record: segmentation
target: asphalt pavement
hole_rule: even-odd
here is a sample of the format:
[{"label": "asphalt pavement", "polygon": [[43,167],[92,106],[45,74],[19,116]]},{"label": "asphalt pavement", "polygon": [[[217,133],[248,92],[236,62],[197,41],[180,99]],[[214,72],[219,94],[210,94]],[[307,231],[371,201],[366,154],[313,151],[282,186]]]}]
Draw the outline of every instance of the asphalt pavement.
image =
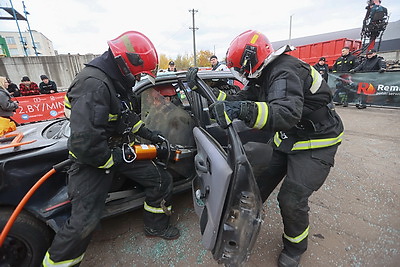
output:
[{"label": "asphalt pavement", "polygon": [[[336,108],[345,123],[345,135],[337,153],[335,165],[322,188],[310,197],[310,225],[309,248],[302,258],[300,266],[306,267],[325,266],[386,266],[390,267],[400,266],[400,109],[369,108],[360,110],[352,106],[344,108],[340,106]],[[104,220],[96,231],[80,267],[94,266],[121,267],[146,266],[219,266],[213,259],[211,253],[202,247],[200,231],[197,217],[193,209],[191,193],[187,192],[174,196],[174,212],[172,220],[181,229],[181,237],[176,240],[168,241],[156,238],[146,238],[143,233],[142,211],[138,210],[113,218]],[[281,238],[283,227],[276,198],[278,187],[264,204],[265,218],[251,256],[244,266],[277,266],[277,258],[282,248]]]}]

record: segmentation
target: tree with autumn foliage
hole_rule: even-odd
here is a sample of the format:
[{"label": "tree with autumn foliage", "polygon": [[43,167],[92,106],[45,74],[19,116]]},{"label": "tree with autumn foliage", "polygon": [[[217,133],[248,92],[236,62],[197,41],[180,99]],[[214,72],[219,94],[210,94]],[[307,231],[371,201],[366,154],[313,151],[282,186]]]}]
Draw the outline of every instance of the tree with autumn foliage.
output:
[{"label": "tree with autumn foliage", "polygon": [[[176,58],[175,59],[171,58],[164,54],[160,54],[159,57],[160,62],[159,63],[159,69],[168,69],[168,63],[173,60],[178,71],[181,70],[186,70],[190,67],[194,66],[194,59],[193,55],[183,54],[185,55],[178,54]],[[213,54],[211,51],[207,50],[200,50],[197,55],[197,65],[200,67],[211,67],[211,63],[210,63],[209,59]]]},{"label": "tree with autumn foliage", "polygon": [[211,67],[210,58],[213,54],[211,51],[207,50],[200,50],[200,51],[197,56],[197,63],[198,67]]}]

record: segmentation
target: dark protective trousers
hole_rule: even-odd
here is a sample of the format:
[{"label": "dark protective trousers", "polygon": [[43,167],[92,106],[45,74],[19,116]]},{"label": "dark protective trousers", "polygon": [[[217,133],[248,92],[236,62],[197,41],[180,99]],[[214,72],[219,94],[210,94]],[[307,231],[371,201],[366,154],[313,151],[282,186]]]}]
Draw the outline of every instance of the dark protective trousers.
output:
[{"label": "dark protective trousers", "polygon": [[278,194],[278,199],[284,226],[284,232],[283,237],[284,249],[293,256],[300,255],[306,251],[309,225],[309,211],[308,200],[312,193],[320,188],[325,181],[333,164],[338,145],[334,146],[310,150],[299,151],[293,154],[285,153],[275,150],[268,167],[264,173],[257,181],[259,186],[262,199],[265,201],[279,183],[284,179]]},{"label": "dark protective trousers", "polygon": [[[50,257],[51,262],[58,263],[65,261],[70,262],[79,262],[87,248],[94,230],[97,226],[101,218],[105,203],[114,175],[121,174],[135,181],[144,187],[145,193],[145,200],[148,205],[155,208],[160,208],[160,204],[163,198],[166,202],[165,206],[169,206],[173,184],[172,183],[172,177],[152,161],[136,161],[129,164],[123,163],[119,165],[113,170],[108,173],[103,169],[94,168],[92,166],[74,163],[69,170],[69,176],[68,191],[72,206],[71,215],[64,225],[56,235],[46,257]],[[169,223],[169,217],[164,213],[152,213],[144,210],[144,225],[153,229],[165,229]],[[50,264],[47,266],[54,266]]]}]

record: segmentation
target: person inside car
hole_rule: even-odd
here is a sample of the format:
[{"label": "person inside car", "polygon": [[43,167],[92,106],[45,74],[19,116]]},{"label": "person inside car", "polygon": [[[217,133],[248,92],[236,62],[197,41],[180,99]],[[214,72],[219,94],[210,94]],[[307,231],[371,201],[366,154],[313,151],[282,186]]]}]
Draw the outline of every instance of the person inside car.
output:
[{"label": "person inside car", "polygon": [[[296,58],[284,53],[292,50],[289,45],[275,51],[267,37],[258,31],[250,30],[241,34],[234,39],[228,49],[226,59],[227,65],[238,78],[245,78],[249,81],[245,88],[235,95],[225,95],[225,101],[218,101],[209,106],[210,110],[221,127],[227,128],[235,118],[242,120],[250,127],[255,129],[276,132],[272,140],[273,154],[270,162],[265,162],[268,166],[263,174],[257,180],[263,202],[267,199],[276,186],[283,180],[278,195],[278,199],[284,226],[283,241],[284,246],[278,259],[278,266],[298,266],[302,254],[306,251],[309,232],[309,211],[308,200],[312,193],[320,188],[328,175],[343,134],[343,125],[339,116],[334,110],[331,91],[328,85],[318,72],[311,66]],[[196,69],[192,70],[188,77],[195,77]]]},{"label": "person inside car", "polygon": [[69,155],[73,162],[69,170],[68,190],[72,205],[71,216],[57,233],[43,260],[43,266],[70,266],[79,265],[83,258],[91,238],[93,231],[99,223],[108,193],[114,176],[122,175],[133,180],[143,186],[145,191],[144,214],[143,218],[145,235],[149,237],[159,237],[170,240],[178,238],[180,234],[178,229],[170,224],[172,185],[172,177],[160,166],[149,160],[136,160],[132,162],[124,155],[126,151],[121,148],[124,144],[131,144],[137,135],[154,143],[161,143],[164,139],[159,133],[149,130],[137,114],[133,112],[134,99],[132,88],[144,73],[154,82],[158,66],[158,58],[156,50],[151,41],[142,33],[134,31],[129,31],[108,42],[109,49],[104,53],[87,64],[83,70],[76,76],[69,88],[65,98],[66,116],[69,117],[71,133],[68,142]]}]

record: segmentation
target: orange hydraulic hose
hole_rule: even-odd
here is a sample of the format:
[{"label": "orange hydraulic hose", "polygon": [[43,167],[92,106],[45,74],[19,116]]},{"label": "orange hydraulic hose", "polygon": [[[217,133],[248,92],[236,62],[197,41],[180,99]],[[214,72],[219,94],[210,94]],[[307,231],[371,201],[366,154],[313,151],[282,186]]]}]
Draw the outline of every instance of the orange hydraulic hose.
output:
[{"label": "orange hydraulic hose", "polygon": [[70,160],[67,160],[61,163],[60,163],[55,166],[38,180],[27,193],[19,203],[9,219],[1,233],[0,238],[0,246],[1,248],[3,244],[17,217],[22,210],[25,205],[37,189],[50,177],[59,169],[62,168],[70,163]]}]

